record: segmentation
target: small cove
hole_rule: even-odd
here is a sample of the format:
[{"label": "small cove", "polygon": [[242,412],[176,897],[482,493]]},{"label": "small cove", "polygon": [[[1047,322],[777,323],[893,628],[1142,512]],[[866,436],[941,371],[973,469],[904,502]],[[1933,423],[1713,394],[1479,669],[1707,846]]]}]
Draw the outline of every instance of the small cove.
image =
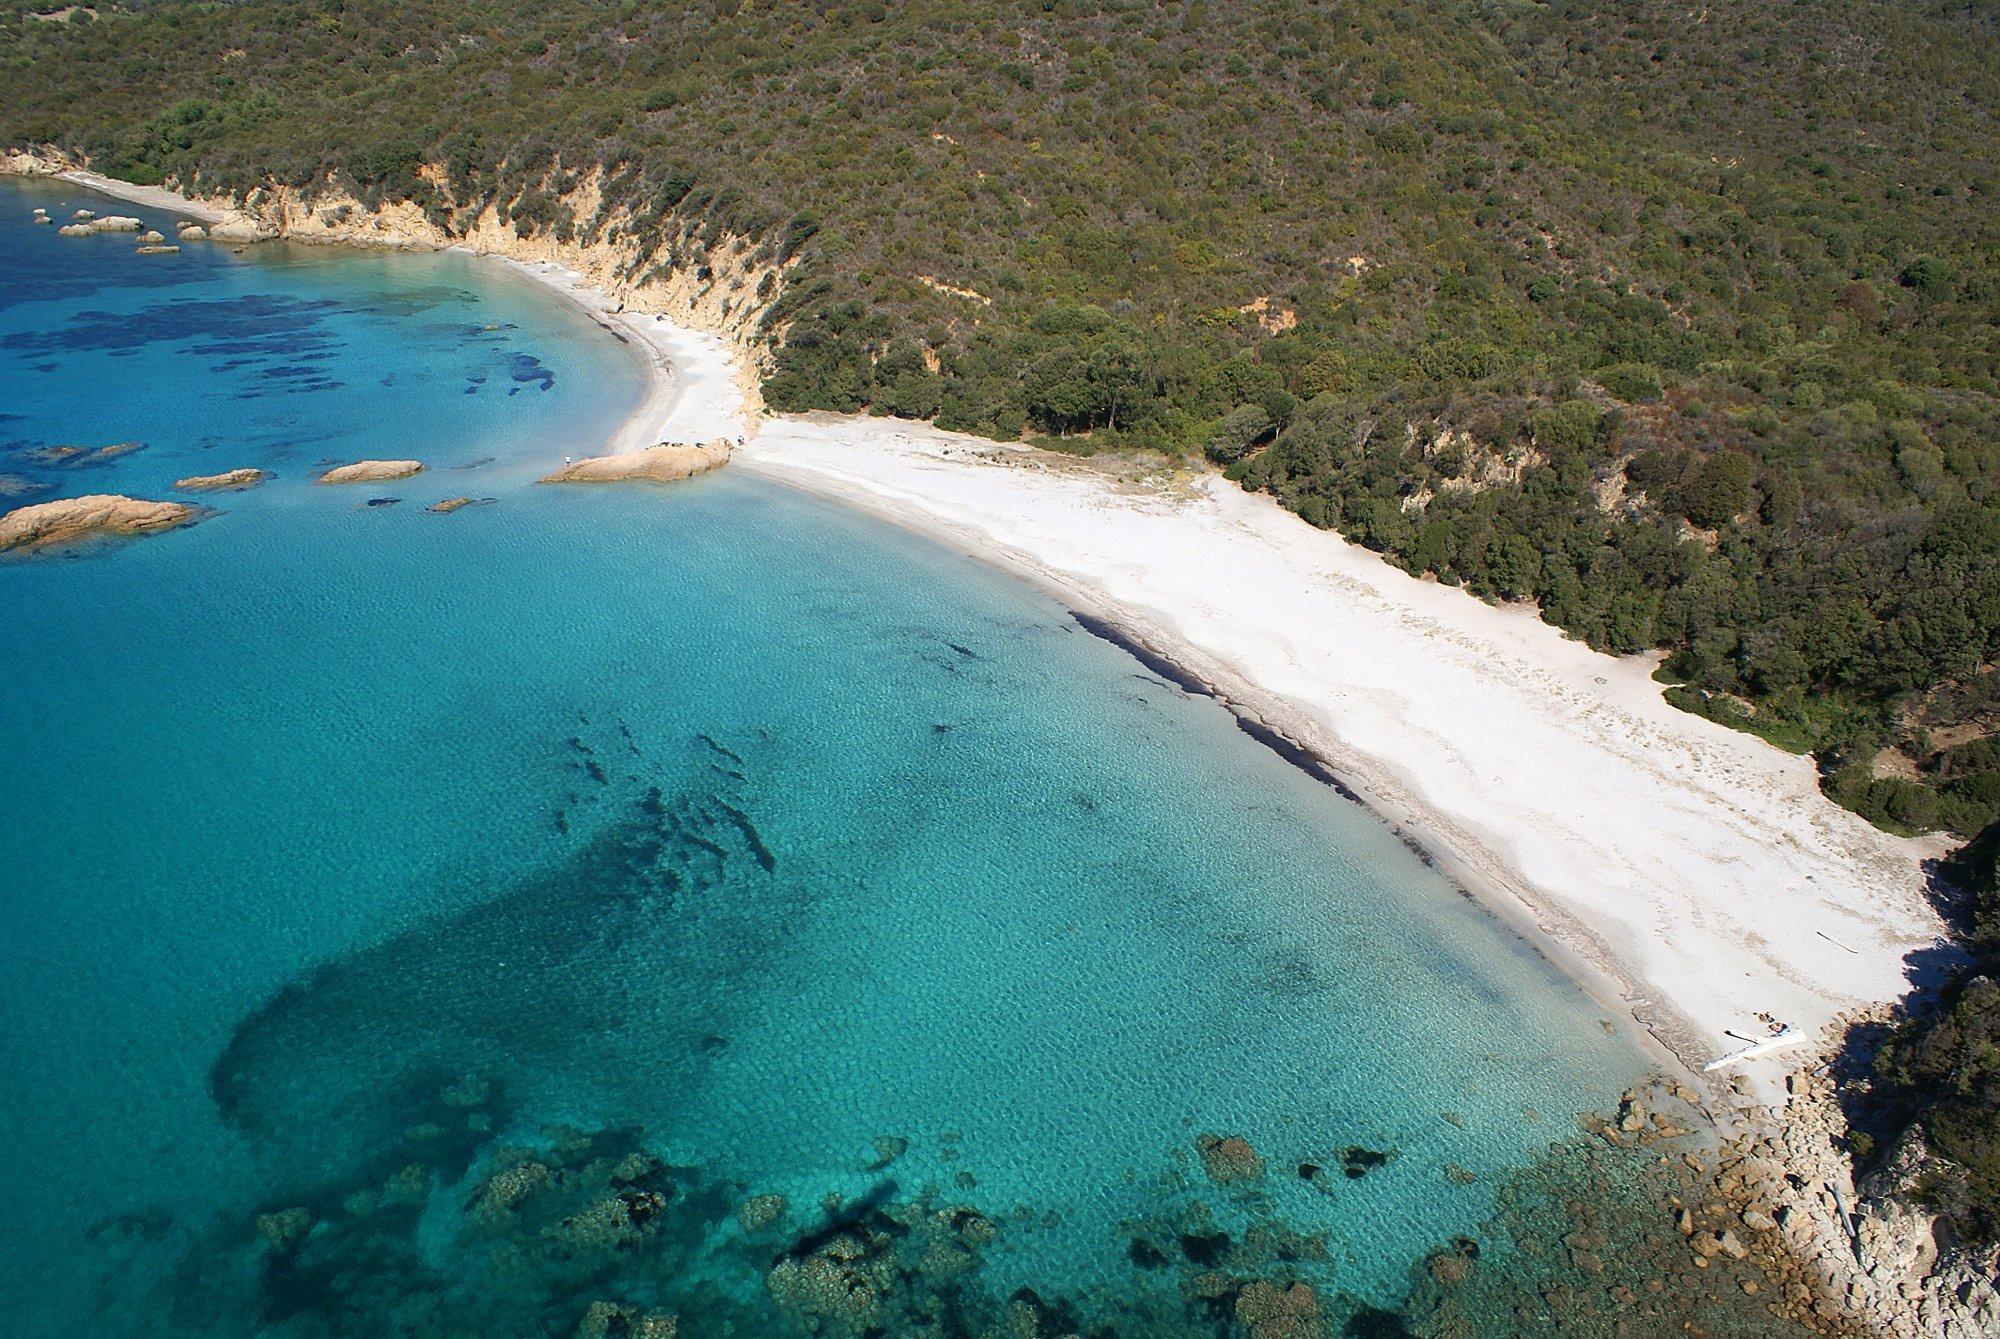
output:
[{"label": "small cove", "polygon": [[[0,185],[3,472],[46,497],[101,490],[164,498],[175,477],[251,465],[277,476],[194,528],[88,555],[0,565],[6,825],[1,840],[8,1203],[0,1218],[12,1309],[30,1333],[366,1332],[406,1296],[526,1334],[603,1298],[678,1311],[689,1336],[768,1323],[779,1259],[893,1205],[942,1264],[899,1283],[1004,1300],[1021,1288],[1115,1323],[1144,1305],[1202,1332],[1187,1280],[1259,1238],[1266,1271],[1311,1280],[1338,1325],[1396,1312],[1441,1245],[1482,1237],[1506,1187],[1644,1069],[1590,1000],[1458,895],[1384,826],[1249,738],[1228,714],[1093,634],[1052,600],[913,534],[729,471],[667,491],[534,489],[553,456],[595,449],[640,395],[630,356],[584,314],[470,258],[213,247],[142,259],[119,238],[57,239],[27,212],[91,199],[73,187]],[[589,1244],[492,1287],[494,1177],[531,1163],[599,1196],[535,1224]],[[646,1251],[594,1239],[572,1222],[605,1194],[667,1215]],[[416,479],[352,490],[312,484],[326,461],[422,458]],[[1264,1172],[1217,1186],[1197,1150],[1203,1135],[1242,1136]],[[131,441],[144,447],[86,468],[46,464],[38,450]],[[750,1196],[785,1197],[766,1238],[738,1218]],[[362,1259],[382,1296],[333,1288]],[[497,499],[447,516],[423,508],[453,494]]]}]

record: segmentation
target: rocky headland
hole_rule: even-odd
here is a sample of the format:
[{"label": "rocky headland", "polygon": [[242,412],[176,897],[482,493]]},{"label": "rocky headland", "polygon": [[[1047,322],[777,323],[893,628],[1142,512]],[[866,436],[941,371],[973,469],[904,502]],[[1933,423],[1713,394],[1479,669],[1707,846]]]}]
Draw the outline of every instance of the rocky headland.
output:
[{"label": "rocky headland", "polygon": [[175,489],[185,491],[242,491],[256,486],[271,477],[267,471],[246,467],[215,474],[192,476],[176,480],[173,485]]},{"label": "rocky headland", "polygon": [[716,441],[696,446],[662,444],[643,450],[575,461],[540,479],[540,483],[590,483],[628,481],[673,482],[721,468],[730,459],[731,448],[727,442]]},{"label": "rocky headland", "polygon": [[398,480],[414,476],[425,468],[421,462],[410,460],[365,460],[331,468],[321,475],[318,481],[323,484],[346,484],[380,482]]},{"label": "rocky headland", "polygon": [[58,547],[103,538],[160,533],[193,520],[198,509],[182,503],[142,500],[120,495],[85,495],[24,506],[0,515],[0,552]]}]

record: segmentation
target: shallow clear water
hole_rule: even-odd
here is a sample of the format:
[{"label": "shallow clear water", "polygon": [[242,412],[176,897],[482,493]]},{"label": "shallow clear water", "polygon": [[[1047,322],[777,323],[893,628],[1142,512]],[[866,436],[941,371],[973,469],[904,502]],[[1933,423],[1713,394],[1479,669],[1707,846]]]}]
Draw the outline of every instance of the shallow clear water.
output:
[{"label": "shallow clear water", "polygon": [[[606,1295],[680,1310],[683,1334],[768,1332],[772,1260],[860,1202],[969,1205],[994,1226],[978,1285],[997,1297],[1026,1284],[1113,1317],[1145,1288],[1175,1290],[1194,1219],[1245,1242],[1254,1223],[1321,1237],[1325,1259],[1278,1257],[1325,1295],[1328,1317],[1400,1305],[1426,1252],[1487,1222],[1498,1186],[1642,1071],[1595,1007],[1369,816],[1254,743],[1215,705],[1165,684],[1040,595],[914,536],[729,471],[671,489],[534,489],[554,457],[601,443],[640,389],[629,354],[586,317],[466,258],[192,246],[176,257],[133,257],[130,238],[63,239],[25,222],[30,206],[87,203],[74,188],[0,187],[0,472],[52,495],[111,490],[161,498],[176,476],[256,464],[279,476],[195,527],[86,555],[0,563],[0,1064],[0,1269],[11,1333],[325,1333],[387,1330],[357,1274],[482,1319],[467,1332],[571,1333],[587,1302]],[[461,1221],[523,1146],[560,1164],[563,1126],[673,1163],[676,1244],[641,1268],[512,1264],[493,1285],[494,1246]],[[340,489],[310,483],[324,460],[417,456],[435,468],[399,484]],[[1243,1135],[1268,1165],[1261,1180],[1214,1186],[1195,1151],[1202,1134]],[[786,1196],[775,1246],[750,1249],[732,1211],[752,1194]],[[40,447],[135,440],[144,448],[82,469],[37,460]],[[454,493],[498,499],[446,516],[422,508]],[[257,1215],[296,1206],[305,1241]],[[458,1332],[428,1311],[403,1332]]]}]

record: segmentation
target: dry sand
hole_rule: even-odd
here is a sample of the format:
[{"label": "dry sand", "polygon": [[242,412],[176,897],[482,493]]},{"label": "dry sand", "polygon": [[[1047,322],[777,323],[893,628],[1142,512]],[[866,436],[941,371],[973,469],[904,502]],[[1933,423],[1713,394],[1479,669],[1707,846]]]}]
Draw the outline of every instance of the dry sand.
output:
[{"label": "dry sand", "polygon": [[[753,469],[873,508],[1040,579],[1212,684],[1228,702],[1310,750],[1498,911],[1538,926],[1565,965],[1615,994],[1650,1032],[1693,1068],[1767,1034],[1766,1013],[1814,1039],[1837,1012],[1902,996],[1909,988],[1907,956],[1939,944],[1945,930],[1923,895],[1923,864],[1946,844],[1890,837],[1820,795],[1812,762],[1668,706],[1647,657],[1610,658],[1566,637],[1527,609],[1493,607],[1462,591],[1414,577],[1206,471],[1148,475],[890,420],[817,415],[766,419],[736,460]],[[644,321],[675,368],[674,392],[652,429],[670,436],[732,404],[738,373],[722,343]],[[1799,1059],[1783,1050],[1737,1067],[1761,1088]]]},{"label": "dry sand", "polygon": [[[1766,1033],[1764,1012],[1815,1037],[1838,1011],[1905,993],[1907,954],[1933,946],[1944,931],[1922,894],[1922,860],[1942,846],[1889,837],[1820,795],[1812,762],[1667,706],[1647,658],[1611,659],[1567,638],[1525,609],[1492,607],[1461,591],[1416,578],[1209,473],[1148,480],[899,423],[789,420],[766,424],[749,461],[923,519],[1120,611],[1121,620],[1315,753],[1449,864],[1473,890],[1506,893],[1563,947],[1617,983],[1636,1017],[1694,1067]],[[1781,1052],[1747,1066],[1756,1078],[1780,1074],[1796,1057]]]},{"label": "dry sand", "polygon": [[[1492,607],[1461,591],[1417,579],[1207,472],[1152,476],[877,418],[747,418],[744,367],[723,338],[622,309],[569,269],[502,259],[580,304],[623,339],[651,377],[645,400],[610,446],[625,453],[666,441],[751,440],[738,464],[867,507],[1039,580],[1212,684],[1236,711],[1262,720],[1316,755],[1498,912],[1538,928],[1553,957],[1622,1004],[1692,1067],[1765,1034],[1765,1013],[1815,1038],[1838,1011],[1897,998],[1909,988],[1907,957],[1940,944],[1945,930],[1923,897],[1923,864],[1947,843],[1887,836],[1819,794],[1812,762],[1667,706],[1644,658],[1612,659],[1567,638],[1525,609]],[[71,173],[95,188],[188,216],[216,216],[175,196]],[[1782,1050],[1740,1067],[1763,1090],[1800,1055]]]}]

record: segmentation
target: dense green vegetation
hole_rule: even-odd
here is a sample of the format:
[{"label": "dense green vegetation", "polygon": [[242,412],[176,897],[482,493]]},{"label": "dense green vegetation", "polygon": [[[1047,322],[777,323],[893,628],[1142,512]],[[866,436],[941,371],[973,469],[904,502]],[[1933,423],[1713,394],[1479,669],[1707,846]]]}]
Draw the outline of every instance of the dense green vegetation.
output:
[{"label": "dense green vegetation", "polygon": [[[1003,437],[1042,435],[1068,448],[1206,452],[1245,482],[1403,564],[1494,597],[1535,600],[1555,624],[1614,652],[1663,649],[1675,702],[1821,757],[1830,793],[1882,823],[1975,832],[2000,812],[2000,495],[2000,133],[2000,42],[1993,8],[1932,0],[1791,0],[1770,4],[1220,0],[748,4],[335,0],[170,1],[49,23],[16,8],[0,46],[0,140],[82,151],[111,174],[245,191],[272,181],[418,202],[446,229],[491,205],[521,231],[622,238],[690,267],[725,234],[797,260],[767,314],[774,408],[874,409]],[[559,197],[600,164],[607,208],[578,219]]]}]

